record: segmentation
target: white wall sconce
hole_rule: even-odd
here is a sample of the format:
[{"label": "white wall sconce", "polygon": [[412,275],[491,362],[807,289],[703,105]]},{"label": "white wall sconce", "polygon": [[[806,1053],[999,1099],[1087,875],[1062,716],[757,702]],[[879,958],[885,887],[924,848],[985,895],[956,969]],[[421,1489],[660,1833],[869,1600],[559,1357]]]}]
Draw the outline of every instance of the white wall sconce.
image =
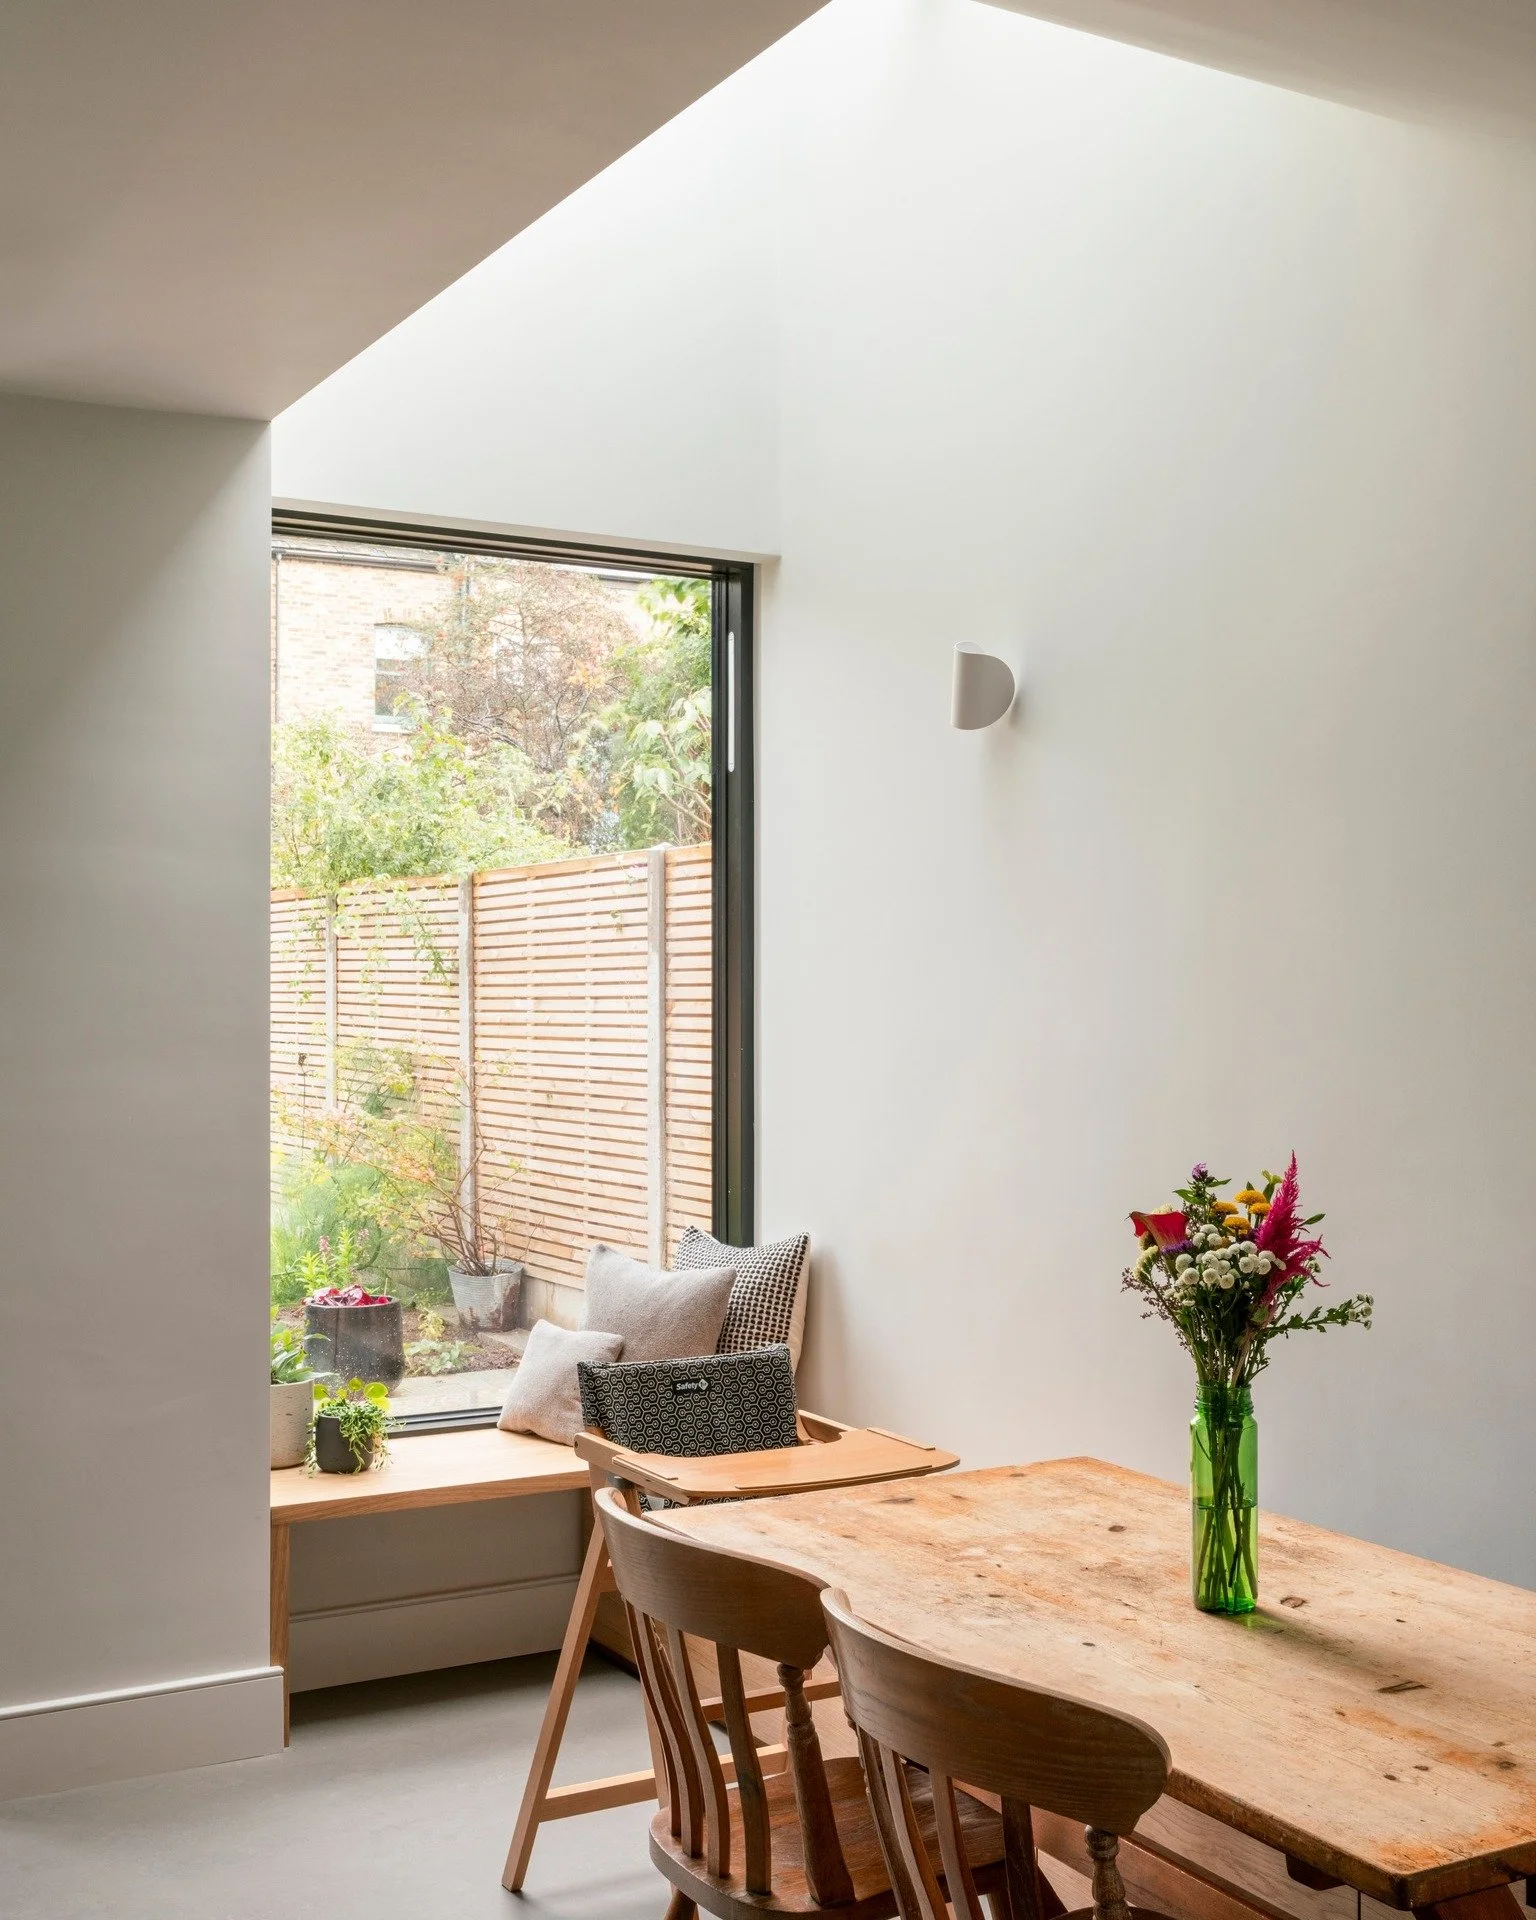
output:
[{"label": "white wall sconce", "polygon": [[969,643],[958,643],[955,649],[952,702],[952,726],[963,731],[986,728],[1004,717],[1013,703],[1016,687],[1014,675],[1007,663]]}]

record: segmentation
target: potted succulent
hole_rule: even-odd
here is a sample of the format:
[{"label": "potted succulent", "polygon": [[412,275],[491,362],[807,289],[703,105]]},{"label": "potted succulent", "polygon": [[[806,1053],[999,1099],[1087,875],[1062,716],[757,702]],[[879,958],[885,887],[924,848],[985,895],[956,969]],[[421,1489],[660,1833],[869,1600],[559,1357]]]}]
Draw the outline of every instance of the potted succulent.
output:
[{"label": "potted succulent", "polygon": [[323,1372],[349,1380],[353,1375],[393,1388],[405,1374],[402,1303],[386,1293],[375,1293],[355,1279],[350,1232],[344,1228],[334,1244],[322,1235],[318,1255],[306,1258],[306,1277],[315,1283],[305,1297],[306,1326],[316,1366]]},{"label": "potted succulent", "polygon": [[394,1424],[389,1412],[387,1391],[382,1383],[353,1377],[344,1384],[334,1380],[324,1387],[316,1402],[315,1417],[306,1463],[307,1471],[349,1474],[382,1467],[387,1456],[387,1438]]},{"label": "potted succulent", "polygon": [[270,1335],[271,1377],[269,1409],[270,1459],[271,1468],[296,1467],[304,1462],[308,1441],[316,1373],[310,1362],[307,1339],[297,1329],[280,1325],[274,1314]]}]

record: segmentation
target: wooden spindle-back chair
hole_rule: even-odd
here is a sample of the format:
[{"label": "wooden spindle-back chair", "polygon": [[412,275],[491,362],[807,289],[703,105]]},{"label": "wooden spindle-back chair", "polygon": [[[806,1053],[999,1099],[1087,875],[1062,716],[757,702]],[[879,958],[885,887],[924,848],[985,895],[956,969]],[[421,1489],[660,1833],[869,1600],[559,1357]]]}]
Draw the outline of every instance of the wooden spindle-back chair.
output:
[{"label": "wooden spindle-back chair", "polygon": [[[903,1920],[964,1920],[981,1920],[980,1888],[958,1843],[957,1780],[1001,1799],[1008,1899],[1013,1920],[1041,1920],[1054,1901],[1039,1879],[1031,1817],[1032,1805],[1083,1825],[1092,1866],[1093,1905],[1067,1916],[1067,1920],[1162,1920],[1148,1909],[1128,1907],[1116,1859],[1120,1835],[1130,1832],[1163,1791],[1169,1768],[1169,1750],[1154,1729],[1127,1715],[961,1666],[894,1639],[854,1615],[844,1594],[829,1588],[821,1596],[846,1710],[858,1736],[875,1823]],[[926,1770],[936,1816],[937,1856],[913,1807],[910,1764]]]},{"label": "wooden spindle-back chair", "polygon": [[[832,1908],[847,1920],[892,1920],[898,1910],[856,1759],[823,1757],[803,1683],[828,1646],[818,1582],[783,1567],[703,1545],[629,1509],[613,1489],[602,1489],[595,1500],[658,1741],[668,1800],[651,1824],[651,1860],[675,1889],[666,1920],[690,1920],[697,1907],[728,1920],[766,1913],[814,1914]],[[774,1663],[784,1692],[787,1771],[766,1775],[759,1760],[739,1656],[744,1652]],[[1002,1826],[991,1810],[966,1796],[952,1822],[975,1885],[1002,1887]],[[731,1765],[724,1767],[711,1736],[683,1637],[687,1634],[714,1645]],[[920,1827],[928,1804],[920,1784],[912,1795]]]}]

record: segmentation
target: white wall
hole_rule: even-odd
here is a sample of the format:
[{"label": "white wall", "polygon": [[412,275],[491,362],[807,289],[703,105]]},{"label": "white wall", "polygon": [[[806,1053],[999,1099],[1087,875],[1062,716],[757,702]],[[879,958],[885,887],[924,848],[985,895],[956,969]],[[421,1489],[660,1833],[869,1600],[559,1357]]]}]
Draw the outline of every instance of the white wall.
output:
[{"label": "white wall", "polygon": [[[1116,1293],[1129,1205],[1158,1200],[1197,1157],[1236,1175],[1298,1150],[1312,1203],[1328,1210],[1334,1286],[1378,1294],[1378,1328],[1283,1347],[1259,1391],[1264,1497],[1284,1510],[1534,1583],[1536,1256],[1520,1219],[1536,1149],[1536,764],[1536,327],[1536,173],[1372,118],[973,8],[917,8],[876,59],[856,58],[875,13],[852,6],[829,19],[788,113],[783,251],[783,562],[766,621],[762,681],[762,1156],[769,1228],[806,1220],[824,1250],[811,1387],[843,1411],[950,1440],[975,1460],[1089,1450],[1177,1475],[1188,1363]],[[1009,727],[974,738],[945,729],[947,647],[967,637],[1024,660],[1024,706]]]},{"label": "white wall", "polygon": [[[762,112],[773,103],[758,87],[729,83],[664,127],[281,416],[274,434],[274,493],[283,503],[340,502],[369,512],[543,529],[632,543],[703,544],[711,551],[753,554],[777,549],[771,176],[760,167]],[[775,48],[743,73],[773,68],[780,56]]]},{"label": "white wall", "polygon": [[0,397],[0,1130],[4,1326],[0,1350],[0,1796],[269,1749],[281,1740],[280,1682],[268,1670],[265,1425],[267,523],[269,474],[266,430],[248,423]]},{"label": "white wall", "polygon": [[[765,1232],[809,1226],[819,1251],[805,1397],[830,1411],[940,1438],[975,1463],[1084,1450],[1180,1475],[1189,1367],[1117,1290],[1130,1207],[1158,1200],[1197,1156],[1238,1175],[1298,1149],[1310,1201],[1328,1209],[1335,1287],[1378,1294],[1378,1328],[1284,1347],[1258,1392],[1266,1503],[1499,1575],[1535,1583],[1536,1261],[1521,1212],[1536,1154],[1536,856],[1530,847],[1536,720],[1536,277],[1532,162],[955,0],[839,0],[771,53],[438,304],[432,328],[400,335],[277,424],[279,491],[342,504],[751,548],[777,533],[761,642],[761,1168]],[[949,648],[967,637],[1024,660],[1022,709],[989,734],[947,729]],[[776,393],[776,421],[745,478],[722,468],[711,410],[685,405],[693,365],[705,389]],[[767,206],[775,314],[750,326],[703,269]],[[696,250],[702,272],[637,289],[606,250],[639,217]],[[486,346],[516,333],[541,313],[537,393]],[[452,339],[464,349],[452,388],[485,404],[442,410],[446,374],[420,356]],[[609,272],[604,322],[563,302]],[[665,485],[642,456],[666,402]]]}]

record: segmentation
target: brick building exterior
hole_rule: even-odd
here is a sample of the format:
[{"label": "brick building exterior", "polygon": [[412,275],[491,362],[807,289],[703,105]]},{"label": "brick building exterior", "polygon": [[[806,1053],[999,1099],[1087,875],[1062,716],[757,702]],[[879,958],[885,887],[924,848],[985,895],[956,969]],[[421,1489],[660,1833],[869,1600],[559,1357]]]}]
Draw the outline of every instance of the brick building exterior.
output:
[{"label": "brick building exterior", "polygon": [[[275,540],[271,560],[271,717],[274,725],[326,715],[359,732],[375,734],[382,749],[403,730],[392,714],[392,667],[414,649],[411,625],[436,616],[455,589],[434,556],[422,551],[294,539]],[[649,629],[635,594],[642,575],[602,573],[615,606],[638,637]]]},{"label": "brick building exterior", "polygon": [[272,556],[271,708],[273,724],[327,714],[352,727],[388,736],[400,730],[388,714],[391,662],[411,645],[403,624],[432,616],[452,589],[433,560],[414,553],[356,547],[330,548],[315,542],[277,541]]}]

